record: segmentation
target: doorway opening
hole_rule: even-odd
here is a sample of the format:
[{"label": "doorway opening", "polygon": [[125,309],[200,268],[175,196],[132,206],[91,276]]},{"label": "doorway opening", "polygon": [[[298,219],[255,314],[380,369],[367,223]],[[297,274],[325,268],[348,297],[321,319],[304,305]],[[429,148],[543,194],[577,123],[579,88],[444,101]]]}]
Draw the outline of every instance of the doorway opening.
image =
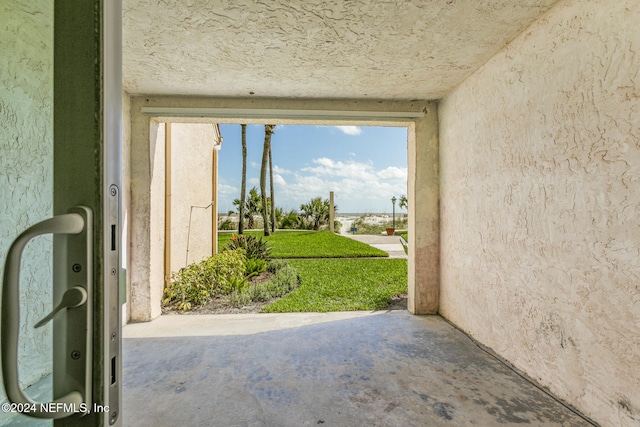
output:
[{"label": "doorway opening", "polygon": [[[408,236],[406,205],[400,206],[407,193],[407,126],[318,125],[278,124],[272,137],[272,173],[275,190],[267,199],[269,205],[274,194],[275,229],[293,231],[331,228],[328,220],[315,224],[301,209],[317,198],[328,202],[332,196],[337,209],[334,224],[334,233],[377,247],[381,255],[397,258],[407,258],[402,243]],[[238,231],[238,205],[242,175],[241,124],[159,122],[151,134],[156,140],[151,142],[153,169],[150,194],[151,212],[151,281],[157,297],[170,284],[172,274],[211,256],[224,247],[231,234]],[[264,125],[253,124],[245,127],[247,150],[246,194],[259,192],[260,159],[263,153]],[[253,231],[245,224],[245,232],[261,235],[262,219],[259,212],[253,212]],[[392,295],[396,309],[406,302],[406,289]],[[214,309],[211,302],[207,307],[200,308],[198,313],[208,313]],[[238,311],[256,310],[264,305],[257,304]],[[216,312],[229,312],[230,308],[218,307]],[[405,261],[403,269],[405,287],[407,278]],[[217,232],[221,233],[219,249],[215,244],[218,240]]]},{"label": "doorway opening", "polygon": [[[157,280],[158,271],[151,271],[150,265],[162,265],[163,259],[161,254],[152,259],[150,252],[152,237],[149,226],[152,213],[149,191],[151,179],[157,172],[153,159],[159,125],[166,122],[177,123],[257,124],[270,123],[278,125],[345,126],[384,126],[405,128],[407,133],[407,198],[416,202],[409,203],[407,228],[409,244],[408,257],[408,308],[411,313],[420,314],[437,312],[438,254],[438,232],[432,226],[438,222],[437,183],[437,169],[426,165],[437,164],[437,156],[432,158],[432,154],[437,152],[437,122],[433,103],[405,102],[388,103],[343,101],[243,100],[199,100],[132,97],[128,106],[131,116],[130,143],[131,158],[125,161],[131,164],[131,197],[128,210],[129,248],[127,270],[129,322],[149,321],[160,315],[164,271]],[[416,230],[421,230],[424,236],[411,239]],[[415,263],[417,255],[429,262]],[[423,164],[421,173],[417,173],[418,164]],[[413,251],[416,242],[423,246]],[[127,151],[127,136],[125,132],[125,154]],[[413,212],[421,212],[419,217]],[[388,204],[392,209],[391,198]]]}]

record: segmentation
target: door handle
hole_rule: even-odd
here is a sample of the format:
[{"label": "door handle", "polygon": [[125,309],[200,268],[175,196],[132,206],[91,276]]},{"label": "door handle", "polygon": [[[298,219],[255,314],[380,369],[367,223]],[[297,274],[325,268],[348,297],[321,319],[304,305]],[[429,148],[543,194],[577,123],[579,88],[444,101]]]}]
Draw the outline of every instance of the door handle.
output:
[{"label": "door handle", "polygon": [[54,318],[58,313],[64,309],[77,307],[85,303],[87,299],[87,293],[85,289],[79,286],[74,286],[65,292],[59,304],[44,318],[35,324],[34,329],[43,326]]},{"label": "door handle", "polygon": [[[86,413],[91,397],[91,374],[92,352],[91,327],[92,247],[92,213],[89,208],[80,206],[72,209],[67,214],[59,215],[36,224],[21,233],[10,246],[6,259],[3,277],[2,300],[2,323],[0,328],[3,383],[9,402],[17,403],[16,408],[25,408],[24,414],[36,418],[57,419],[80,413]],[[18,367],[19,314],[19,283],[22,252],[30,240],[44,234],[69,235],[68,239],[77,239],[66,246],[81,242],[82,248],[68,248],[68,253],[81,251],[86,273],[79,279],[84,283],[71,287],[63,294],[62,301],[50,314],[35,325],[37,327],[44,325],[63,309],[77,310],[84,308],[86,320],[79,327],[86,330],[78,339],[82,345],[83,359],[79,361],[83,366],[70,368],[76,375],[79,371],[84,378],[74,378],[73,389],[62,392],[62,396],[50,402],[35,402],[23,393],[20,386]],[[54,342],[54,348],[61,345],[69,348],[69,343]],[[71,347],[78,348],[78,342],[73,342]],[[63,337],[63,341],[67,341],[68,332]]]}]

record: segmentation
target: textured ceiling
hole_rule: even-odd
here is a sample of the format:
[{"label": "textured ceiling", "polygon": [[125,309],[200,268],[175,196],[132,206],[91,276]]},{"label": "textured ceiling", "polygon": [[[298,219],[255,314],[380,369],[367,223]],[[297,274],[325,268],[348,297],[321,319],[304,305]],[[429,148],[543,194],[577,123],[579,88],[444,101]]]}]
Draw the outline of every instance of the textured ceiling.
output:
[{"label": "textured ceiling", "polygon": [[132,94],[225,96],[238,97],[334,98],[371,99],[439,99],[477,69],[553,5],[557,0],[352,0],[180,0],[123,0],[123,72],[125,90]]}]

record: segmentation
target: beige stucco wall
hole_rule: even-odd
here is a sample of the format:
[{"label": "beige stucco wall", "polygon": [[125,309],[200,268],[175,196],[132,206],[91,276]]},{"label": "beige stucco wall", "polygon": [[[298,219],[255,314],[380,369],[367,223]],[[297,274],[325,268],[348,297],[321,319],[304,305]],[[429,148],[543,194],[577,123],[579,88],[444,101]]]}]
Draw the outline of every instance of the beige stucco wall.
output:
[{"label": "beige stucco wall", "polygon": [[567,0],[560,3],[442,101],[440,106],[441,188],[441,313],[570,404],[603,425],[640,425],[640,147],[640,3],[636,0]]},{"label": "beige stucco wall", "polygon": [[413,314],[434,314],[438,312],[440,275],[439,268],[439,180],[438,153],[439,147],[437,109],[435,104],[429,104],[424,118],[413,123],[408,127],[408,198],[411,202],[408,207],[408,229],[409,233],[408,266],[408,290],[407,309]]},{"label": "beige stucco wall", "polygon": [[[163,266],[164,256],[164,125],[143,116],[131,114],[130,178],[130,197],[128,230],[129,234],[127,265],[129,279],[128,286],[129,299],[127,302],[130,322],[150,321],[161,314],[160,300],[164,279],[164,269],[151,266]],[[130,107],[133,112],[136,108],[136,99],[132,97]],[[152,199],[152,192],[156,195]]]},{"label": "beige stucco wall", "polygon": [[[10,244],[21,231],[38,222],[52,216],[53,208],[53,5],[43,6],[30,1],[14,1],[0,5],[0,114],[0,278],[4,269],[5,257]],[[24,252],[21,269],[22,277],[20,285],[21,317],[19,348],[20,380],[25,385],[32,384],[51,371],[51,325],[34,330],[33,325],[47,314],[52,306],[52,240],[50,236],[42,236],[31,241]],[[4,391],[0,389],[0,400],[4,400]]]},{"label": "beige stucco wall", "polygon": [[151,132],[152,137],[150,146],[152,158],[151,165],[150,206],[151,206],[150,229],[149,264],[150,268],[149,279],[149,290],[150,310],[149,317],[153,319],[161,314],[160,303],[164,286],[165,272],[164,268],[165,248],[165,160],[166,153],[165,148],[165,138],[166,126],[163,122],[159,124],[152,123],[158,132]]},{"label": "beige stucco wall", "polygon": [[[212,157],[213,145],[217,138],[217,132],[212,124],[199,124],[171,123],[171,272],[175,272],[184,267],[189,263],[196,262],[212,255],[212,213],[214,209],[210,205],[212,201]],[[189,241],[187,262],[187,241]]]}]

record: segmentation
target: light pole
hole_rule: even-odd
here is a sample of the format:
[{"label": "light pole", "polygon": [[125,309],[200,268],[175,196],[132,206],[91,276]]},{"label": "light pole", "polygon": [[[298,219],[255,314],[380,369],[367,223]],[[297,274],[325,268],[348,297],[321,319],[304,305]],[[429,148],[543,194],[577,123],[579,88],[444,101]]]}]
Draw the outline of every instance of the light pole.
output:
[{"label": "light pole", "polygon": [[392,222],[392,226],[394,229],[395,231],[395,204],[397,200],[395,196],[393,196],[391,200],[393,205],[393,214],[392,218],[393,218]]}]

